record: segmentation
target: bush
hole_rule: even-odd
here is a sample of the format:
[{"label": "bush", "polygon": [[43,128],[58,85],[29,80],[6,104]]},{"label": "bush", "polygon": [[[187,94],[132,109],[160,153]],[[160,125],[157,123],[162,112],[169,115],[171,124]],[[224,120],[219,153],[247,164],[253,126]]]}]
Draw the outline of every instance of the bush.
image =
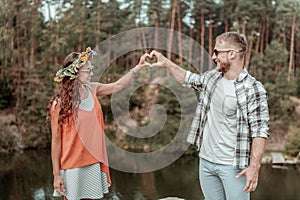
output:
[{"label": "bush", "polygon": [[297,156],[300,151],[300,127],[292,126],[290,126],[287,137],[286,149],[286,153],[289,155],[293,156]]},{"label": "bush", "polygon": [[0,122],[0,153],[3,152],[8,152],[16,150],[17,146],[18,137],[16,133],[16,127],[12,126],[9,127],[8,124]]}]

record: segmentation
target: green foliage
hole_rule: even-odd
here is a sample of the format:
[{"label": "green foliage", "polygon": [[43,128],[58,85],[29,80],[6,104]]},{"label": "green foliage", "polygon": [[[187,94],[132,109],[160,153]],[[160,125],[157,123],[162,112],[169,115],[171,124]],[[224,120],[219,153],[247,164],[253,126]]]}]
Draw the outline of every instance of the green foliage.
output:
[{"label": "green foliage", "polygon": [[290,81],[287,81],[288,56],[287,52],[282,44],[276,41],[272,41],[266,48],[264,57],[262,58],[258,55],[256,55],[252,58],[250,71],[257,79],[263,83],[268,93],[269,97],[268,101],[269,105],[271,120],[276,120],[280,119],[288,121],[292,114],[292,109],[288,97],[291,95],[296,95],[296,91],[297,85],[295,78]]},{"label": "green foliage", "polygon": [[[172,0],[154,1],[128,0],[90,1],[71,0],[66,1],[43,1],[0,1],[0,76],[0,110],[9,107],[17,115],[15,130],[10,132],[7,124],[1,130],[0,144],[4,143],[5,149],[16,144],[16,140],[26,147],[49,146],[51,136],[48,128],[45,124],[48,103],[55,90],[55,85],[52,80],[55,72],[60,68],[66,55],[73,51],[83,51],[86,46],[94,47],[106,39],[121,32],[135,27],[154,26],[169,28],[172,6]],[[244,32],[253,43],[250,72],[265,85],[269,95],[270,112],[272,120],[281,120],[290,121],[293,112],[288,97],[291,95],[300,97],[299,56],[299,32],[296,27],[294,76],[287,82],[287,73],[289,58],[291,19],[294,13],[300,14],[298,0],[278,1],[260,1],[240,0],[238,4],[236,0],[219,1],[207,0],[178,0],[180,11],[180,19],[176,15],[175,30],[179,27],[178,19],[182,21],[182,33],[190,36],[200,42],[201,27],[205,27],[204,46],[207,50],[211,38],[224,31],[225,25],[228,25],[229,30],[237,30],[241,32],[245,24]],[[139,141],[141,143],[166,144],[174,135],[174,131],[177,131],[181,113],[181,108],[175,95],[166,88],[160,88],[160,92],[157,97],[157,103],[163,105],[166,110],[168,118],[165,128],[155,137]],[[138,58],[145,50],[140,50],[119,57],[103,75],[101,82],[108,83],[116,80],[137,63]],[[129,105],[129,111],[141,108],[144,101],[143,95],[146,89],[142,86],[130,96]],[[114,119],[111,109],[111,98],[100,99],[106,123],[111,124]],[[46,20],[43,11],[47,8],[48,4],[55,7],[55,13],[52,13],[52,18]],[[209,19],[213,19],[213,29],[211,36],[208,32]],[[117,104],[125,99],[117,100],[116,110],[121,112],[124,108],[122,104]],[[261,30],[263,23],[268,24],[265,30]],[[186,110],[193,111],[195,107],[191,106]],[[200,21],[202,13],[205,21]],[[127,45],[137,41],[128,41]],[[176,62],[176,55],[171,59]],[[300,21],[298,17],[297,28]]]},{"label": "green foliage", "polygon": [[2,122],[0,122],[0,153],[3,152],[9,152],[17,149],[18,144],[17,143],[18,139],[17,130],[16,126],[12,126],[9,124]]},{"label": "green foliage", "polygon": [[114,120],[113,115],[111,111],[111,102],[109,98],[102,98],[99,100],[101,104],[102,110],[104,117],[104,123],[110,124],[111,122],[112,124],[113,118]]},{"label": "green foliage", "polygon": [[290,126],[287,137],[286,152],[289,155],[293,156],[297,156],[300,152],[300,127],[298,126]]}]

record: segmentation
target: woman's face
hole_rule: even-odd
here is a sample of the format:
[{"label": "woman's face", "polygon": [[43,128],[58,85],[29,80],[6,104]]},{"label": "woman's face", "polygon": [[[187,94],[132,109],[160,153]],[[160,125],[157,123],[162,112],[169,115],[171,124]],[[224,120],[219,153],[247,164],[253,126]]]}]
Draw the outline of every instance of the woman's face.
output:
[{"label": "woman's face", "polygon": [[78,78],[80,82],[80,83],[85,84],[89,83],[91,82],[91,78],[93,74],[94,76],[92,69],[93,71],[93,66],[92,66],[90,61],[87,61],[85,65],[81,68],[80,69],[78,73]]}]

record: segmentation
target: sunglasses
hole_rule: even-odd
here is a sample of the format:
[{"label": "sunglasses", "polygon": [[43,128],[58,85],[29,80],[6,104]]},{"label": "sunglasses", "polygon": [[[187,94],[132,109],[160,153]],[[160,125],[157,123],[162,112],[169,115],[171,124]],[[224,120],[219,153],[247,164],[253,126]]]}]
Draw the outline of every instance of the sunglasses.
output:
[{"label": "sunglasses", "polygon": [[238,52],[242,52],[242,50],[228,49],[221,50],[213,49],[213,55],[214,53],[217,57],[219,53],[223,52],[227,52],[234,51],[238,53]]},{"label": "sunglasses", "polygon": [[93,67],[94,69],[93,65],[92,67],[86,70],[80,70],[78,71],[89,73],[87,74],[91,74],[93,71]]}]

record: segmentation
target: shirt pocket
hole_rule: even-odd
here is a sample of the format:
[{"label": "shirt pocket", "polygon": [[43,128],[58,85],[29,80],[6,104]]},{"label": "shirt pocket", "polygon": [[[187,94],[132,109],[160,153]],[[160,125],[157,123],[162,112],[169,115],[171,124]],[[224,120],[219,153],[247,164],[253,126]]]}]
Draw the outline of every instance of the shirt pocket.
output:
[{"label": "shirt pocket", "polygon": [[225,95],[225,96],[222,107],[222,111],[225,115],[227,117],[231,118],[236,117],[237,109],[237,100],[235,96],[233,96]]}]

